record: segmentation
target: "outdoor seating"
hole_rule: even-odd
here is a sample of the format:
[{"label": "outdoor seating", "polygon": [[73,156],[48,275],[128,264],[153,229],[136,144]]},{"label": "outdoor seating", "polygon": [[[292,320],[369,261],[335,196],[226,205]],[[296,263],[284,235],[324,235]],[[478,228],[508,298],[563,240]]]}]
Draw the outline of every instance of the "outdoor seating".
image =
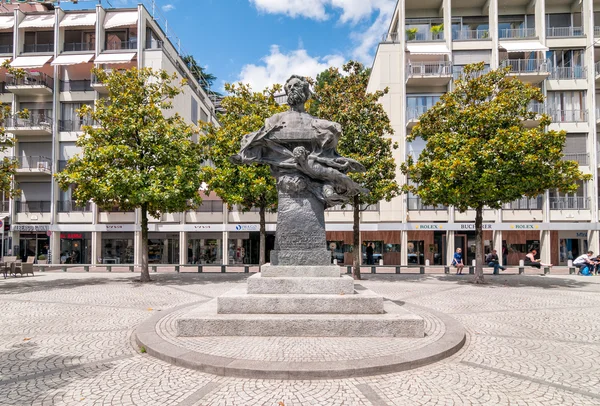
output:
[{"label": "outdoor seating", "polygon": [[30,255],[25,263],[21,263],[20,266],[20,271],[22,276],[30,273],[34,276],[34,265],[35,257]]},{"label": "outdoor seating", "polygon": [[8,275],[13,274],[12,268],[11,264],[15,262],[18,258],[15,256],[7,256],[3,257],[3,262],[0,263],[0,267],[5,279]]}]

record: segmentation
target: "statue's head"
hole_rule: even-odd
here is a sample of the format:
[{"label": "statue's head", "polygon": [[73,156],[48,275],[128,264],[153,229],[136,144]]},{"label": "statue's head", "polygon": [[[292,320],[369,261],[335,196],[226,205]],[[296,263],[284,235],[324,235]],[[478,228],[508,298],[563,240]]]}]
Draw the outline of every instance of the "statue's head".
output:
[{"label": "statue's head", "polygon": [[285,92],[288,97],[288,104],[292,107],[303,107],[310,97],[311,93],[309,83],[304,77],[297,75],[292,75],[286,82],[284,88]]}]

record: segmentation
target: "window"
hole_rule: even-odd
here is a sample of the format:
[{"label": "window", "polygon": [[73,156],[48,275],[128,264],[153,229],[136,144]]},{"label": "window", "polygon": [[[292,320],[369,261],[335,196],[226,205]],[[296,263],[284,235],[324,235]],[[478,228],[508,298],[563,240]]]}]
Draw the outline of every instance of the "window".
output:
[{"label": "window", "polygon": [[65,31],[64,48],[64,52],[75,51],[80,51],[95,50],[95,32],[92,31],[68,30]]},{"label": "window", "polygon": [[440,98],[441,94],[436,95],[418,96],[407,96],[407,120],[418,119],[418,117],[424,113],[438,102]]},{"label": "window", "polygon": [[155,49],[162,48],[162,42],[157,35],[152,29],[148,28],[146,30],[146,49]]},{"label": "window", "polygon": [[54,31],[38,31],[36,32],[26,32],[25,35],[24,48],[24,52],[52,52],[54,49]]},{"label": "window", "polygon": [[559,92],[549,91],[547,94],[546,106],[551,106],[548,112],[554,122],[577,122],[586,120],[585,103],[585,91],[569,91]]},{"label": "window", "polygon": [[11,53],[13,49],[13,34],[14,33],[11,32],[7,33],[0,33],[0,53]]},{"label": "window", "polygon": [[200,120],[204,122],[208,122],[209,118],[209,116],[201,107],[200,112]]},{"label": "window", "polygon": [[587,133],[580,133],[578,134],[567,134],[566,142],[563,148],[564,159],[577,161],[581,165],[588,165],[587,152]]},{"label": "window", "polygon": [[198,103],[196,99],[192,96],[191,99],[191,120],[194,124],[198,124]]},{"label": "window", "polygon": [[120,30],[106,31],[105,49],[109,50],[132,49],[137,49],[137,33],[136,29],[122,29]]}]

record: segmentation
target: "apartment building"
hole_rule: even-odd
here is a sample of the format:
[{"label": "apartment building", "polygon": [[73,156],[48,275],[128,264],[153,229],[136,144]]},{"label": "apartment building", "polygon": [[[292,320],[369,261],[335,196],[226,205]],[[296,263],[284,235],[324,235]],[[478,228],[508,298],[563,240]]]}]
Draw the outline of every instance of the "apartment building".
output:
[{"label": "apartment building", "polygon": [[[531,247],[538,248],[543,262],[566,265],[567,261],[588,250],[600,251],[598,215],[598,153],[597,126],[600,122],[600,108],[596,106],[597,93],[600,89],[600,1],[532,0],[399,0],[388,30],[378,47],[369,84],[369,92],[387,87],[391,90],[382,101],[395,131],[392,137],[401,146],[395,153],[399,162],[411,155],[417,159],[424,146],[422,139],[407,143],[406,137],[417,122],[421,114],[436,103],[441,95],[453,88],[454,82],[466,64],[483,61],[490,69],[511,65],[513,75],[540,88],[547,98],[543,105],[532,104],[532,109],[549,114],[553,120],[551,128],[568,132],[564,149],[565,159],[576,160],[583,172],[592,175],[593,181],[581,183],[575,194],[563,194],[553,189],[534,199],[524,198],[506,205],[500,210],[486,210],[484,214],[484,237],[486,249],[495,249],[502,253],[503,263],[516,264]],[[398,225],[401,262],[446,264],[456,247],[462,247],[469,261],[474,259],[475,238],[474,229],[474,212],[461,213],[451,207],[424,205],[417,196],[405,195],[388,204],[381,204],[379,229],[383,224]],[[398,181],[403,183],[411,181],[398,173]]]},{"label": "apartment building", "polygon": [[[17,198],[3,201],[0,215],[6,225],[3,235],[4,252],[25,257],[31,255],[50,255],[52,263],[140,263],[140,220],[138,213],[115,210],[101,210],[92,203],[80,207],[72,200],[71,191],[61,191],[51,175],[64,169],[66,161],[79,152],[75,142],[86,122],[75,111],[84,104],[92,104],[107,93],[107,87],[92,76],[91,70],[95,65],[109,70],[148,67],[174,72],[189,79],[182,94],[174,100],[174,110],[191,123],[216,121],[212,102],[196,81],[174,46],[144,5],[128,9],[106,9],[99,5],[88,11],[67,11],[51,6],[22,4],[10,10],[5,4],[0,12],[0,63],[10,59],[12,66],[25,69],[25,77],[13,77],[3,69],[0,73],[0,102],[12,105],[14,113],[27,108],[31,115],[25,119],[16,114],[5,121],[6,132],[14,134],[18,144],[4,155],[17,157],[19,164],[14,181],[22,193]],[[188,246],[204,244],[208,236],[194,233],[205,228],[193,225],[206,222],[201,212],[195,213],[170,213],[152,221],[150,228],[150,257],[153,262],[176,263],[188,260]],[[216,215],[204,213],[209,220]],[[222,224],[222,211],[217,217]]]}]

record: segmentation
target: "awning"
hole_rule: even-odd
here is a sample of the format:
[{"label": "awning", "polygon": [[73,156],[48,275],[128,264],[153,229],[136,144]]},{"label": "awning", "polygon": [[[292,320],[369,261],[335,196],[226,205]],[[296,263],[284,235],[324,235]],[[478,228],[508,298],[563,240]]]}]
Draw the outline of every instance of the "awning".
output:
[{"label": "awning", "polygon": [[43,56],[25,56],[17,57],[10,65],[15,68],[23,68],[27,69],[32,68],[39,68],[44,66],[52,57],[51,55],[47,55]]},{"label": "awning", "polygon": [[125,63],[130,62],[136,55],[135,51],[134,53],[107,53],[101,54],[95,59],[95,63],[100,64],[104,64]]},{"label": "awning", "polygon": [[65,15],[65,16],[62,20],[59,25],[61,27],[71,27],[90,26],[94,26],[96,22],[96,13],[70,13]]},{"label": "awning", "polygon": [[136,25],[138,20],[138,11],[133,11],[131,12],[111,12],[107,13],[105,19],[104,24],[104,28],[107,29],[118,27],[120,27]]},{"label": "awning", "polygon": [[63,55],[59,55],[50,65],[69,65],[85,63],[89,62],[95,54],[65,54]]},{"label": "awning", "polygon": [[19,25],[19,28],[50,28],[54,27],[55,19],[55,14],[43,14],[41,15],[27,15],[22,21]]},{"label": "awning", "polygon": [[407,50],[412,54],[438,55],[443,55],[450,54],[450,51],[445,44],[433,43],[428,43],[426,44],[423,43],[419,44],[407,44]]},{"label": "awning", "polygon": [[543,51],[548,51],[548,47],[546,47],[541,43],[537,41],[501,41],[499,44],[500,47],[508,52],[520,52]]},{"label": "awning", "polygon": [[0,16],[0,29],[9,29],[14,27],[14,16]]}]

